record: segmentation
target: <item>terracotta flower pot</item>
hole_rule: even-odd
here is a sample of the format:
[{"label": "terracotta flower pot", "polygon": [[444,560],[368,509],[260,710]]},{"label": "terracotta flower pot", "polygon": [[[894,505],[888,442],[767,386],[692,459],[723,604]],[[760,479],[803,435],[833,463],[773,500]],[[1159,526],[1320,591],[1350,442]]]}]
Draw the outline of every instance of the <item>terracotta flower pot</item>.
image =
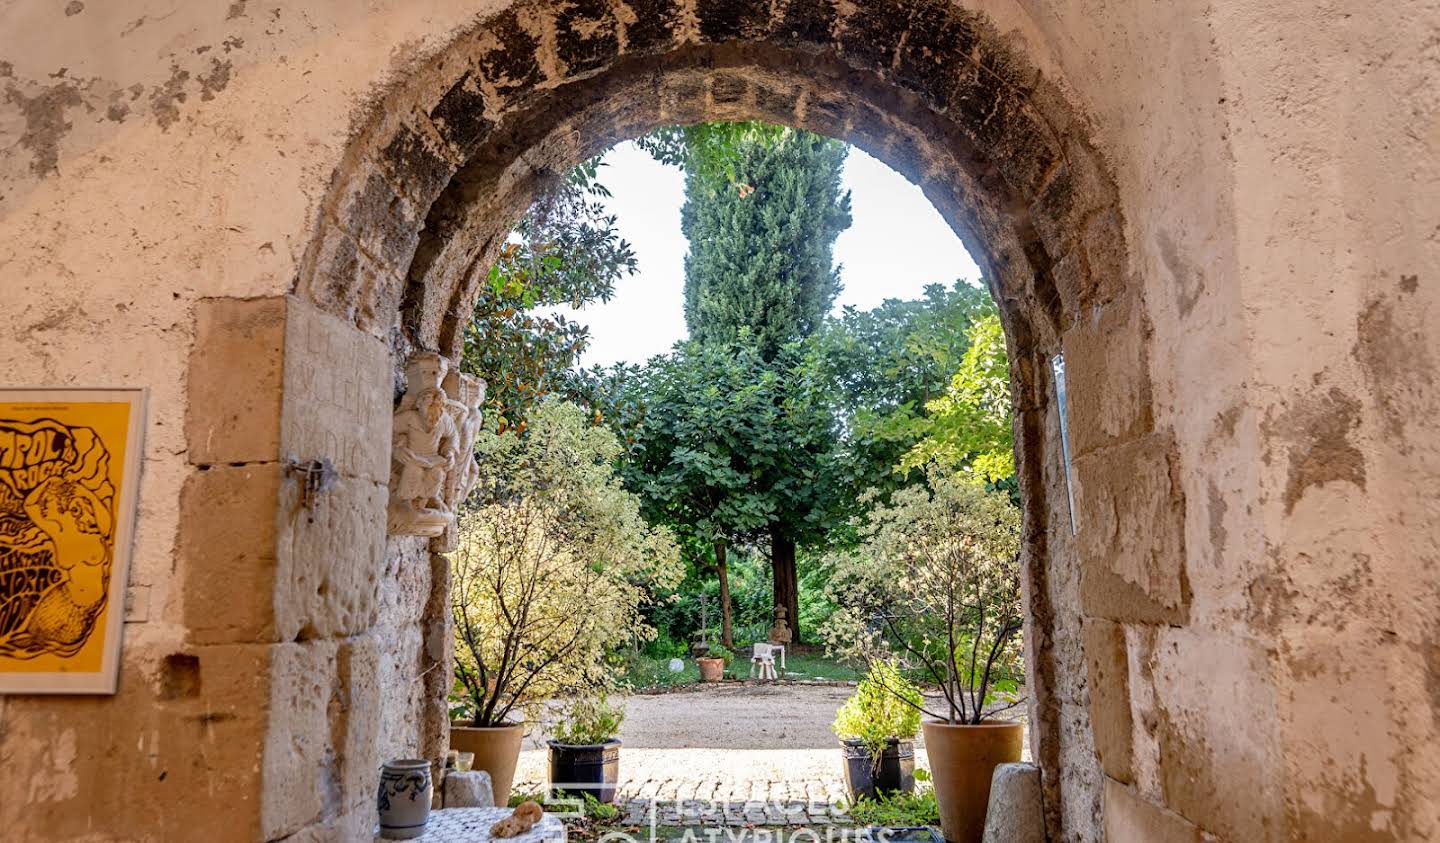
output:
[{"label": "terracotta flower pot", "polygon": [[704,657],[696,659],[700,672],[701,682],[720,682],[723,678],[724,665],[725,665],[724,659],[718,658],[707,658]]},{"label": "terracotta flower pot", "polygon": [[1006,721],[988,721],[978,725],[965,725],[926,720],[922,726],[945,838],[948,843],[982,843],[992,774],[997,764],[1021,761],[1024,727],[1022,723]]},{"label": "terracotta flower pot", "polygon": [[450,748],[475,754],[472,769],[490,773],[494,794],[495,804],[502,807],[508,804],[524,731],[523,723],[489,727],[463,726],[452,724],[450,731]]}]

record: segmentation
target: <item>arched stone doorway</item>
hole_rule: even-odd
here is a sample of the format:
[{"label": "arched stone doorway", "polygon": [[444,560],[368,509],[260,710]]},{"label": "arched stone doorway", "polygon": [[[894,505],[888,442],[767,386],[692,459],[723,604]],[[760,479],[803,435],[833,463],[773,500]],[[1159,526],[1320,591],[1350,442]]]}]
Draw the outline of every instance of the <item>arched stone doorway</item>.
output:
[{"label": "arched stone doorway", "polygon": [[[20,258],[0,304],[22,312],[4,359],[33,381],[150,385],[155,397],[142,494],[135,583],[156,597],[127,635],[118,697],[0,700],[1,826],[34,838],[184,839],[199,827],[239,839],[354,839],[371,818],[374,770],[382,756],[434,749],[445,725],[433,684],[446,661],[442,568],[422,544],[383,535],[387,442],[397,366],[415,348],[454,349],[474,271],[539,183],[583,155],[662,123],[755,115],[855,140],[923,185],[993,278],[1016,360],[1022,470],[1031,506],[1027,551],[1036,756],[1046,768],[1050,833],[1058,839],[1310,839],[1421,838],[1435,835],[1436,556],[1438,299],[1424,269],[1436,264],[1434,209],[1420,200],[1435,180],[1433,48],[1420,1],[1331,15],[1297,3],[1111,4],[1018,0],[841,2],[744,0],[386,3],[182,4],[167,14],[99,15],[99,4],[21,2],[5,8],[0,110],[18,141],[1,149],[0,239]],[[1048,364],[1057,349],[1068,362],[1080,532],[1070,537]],[[337,471],[317,495],[302,494],[307,468],[323,458]]]},{"label": "arched stone doorway", "polygon": [[[1183,622],[1186,597],[1180,543],[1182,501],[1172,483],[1174,449],[1152,421],[1142,294],[1126,277],[1123,217],[1112,181],[1063,94],[983,16],[937,1],[851,9],[801,0],[786,4],[589,3],[517,5],[462,35],[381,101],[337,173],[295,294],[283,304],[286,323],[345,336],[308,365],[354,368],[350,349],[366,348],[363,394],[383,395],[409,352],[422,349],[457,355],[475,291],[511,224],[550,180],[615,143],[668,124],[755,118],[804,128],[856,142],[921,185],[977,256],[1001,305],[1012,349],[1028,520],[1026,558],[1034,753],[1046,771],[1047,813],[1057,838],[1099,834],[1102,781],[1090,719],[1081,617],[1089,617],[1091,638],[1120,635],[1111,621]],[[1094,522],[1080,548],[1072,541],[1050,359],[1068,351],[1074,457],[1092,483],[1080,490],[1081,519]],[[431,703],[417,725],[424,750],[437,754],[444,735],[444,659],[425,671]],[[390,539],[388,557],[435,571],[428,607],[444,606],[443,565],[416,540]],[[443,618],[428,612],[399,624],[426,628],[432,658],[448,647]],[[383,460],[375,440],[355,435],[353,448]],[[307,392],[307,373],[286,374],[284,390]],[[340,466],[345,477],[374,478],[377,466]],[[1103,498],[1142,515],[1122,517],[1091,502]],[[382,426],[374,404],[363,433]],[[1112,773],[1123,777],[1114,749],[1108,752]],[[280,592],[312,584],[281,582]]]}]

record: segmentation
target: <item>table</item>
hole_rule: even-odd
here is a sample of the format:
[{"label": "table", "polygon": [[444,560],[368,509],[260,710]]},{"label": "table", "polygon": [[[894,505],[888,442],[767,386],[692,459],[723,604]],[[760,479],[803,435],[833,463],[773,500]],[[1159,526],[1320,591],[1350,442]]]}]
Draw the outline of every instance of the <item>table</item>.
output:
[{"label": "table", "polygon": [[[414,839],[423,843],[486,843],[492,839],[488,830],[497,822],[513,812],[507,808],[452,808],[432,811],[424,834]],[[565,840],[565,829],[560,817],[547,813],[526,834],[504,839],[505,843],[560,843]],[[386,840],[377,834],[374,841]]]}]

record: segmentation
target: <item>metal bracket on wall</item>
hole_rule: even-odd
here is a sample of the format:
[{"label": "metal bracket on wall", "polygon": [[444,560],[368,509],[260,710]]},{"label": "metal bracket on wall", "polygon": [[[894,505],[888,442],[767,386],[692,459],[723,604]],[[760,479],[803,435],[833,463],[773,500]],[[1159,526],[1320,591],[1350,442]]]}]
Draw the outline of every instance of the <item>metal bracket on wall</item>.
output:
[{"label": "metal bracket on wall", "polygon": [[1054,378],[1066,485],[1072,535],[1076,535],[1078,531],[1076,522],[1072,478],[1071,455],[1068,431],[1067,393],[1065,375],[1065,365],[1063,354],[1057,354],[1051,359]]},{"label": "metal bracket on wall", "polygon": [[338,479],[338,474],[329,458],[321,458],[303,462],[287,457],[286,464],[287,474],[299,476],[301,481],[300,494],[300,505],[310,516],[309,520],[313,522],[313,512],[319,495],[329,491]]}]

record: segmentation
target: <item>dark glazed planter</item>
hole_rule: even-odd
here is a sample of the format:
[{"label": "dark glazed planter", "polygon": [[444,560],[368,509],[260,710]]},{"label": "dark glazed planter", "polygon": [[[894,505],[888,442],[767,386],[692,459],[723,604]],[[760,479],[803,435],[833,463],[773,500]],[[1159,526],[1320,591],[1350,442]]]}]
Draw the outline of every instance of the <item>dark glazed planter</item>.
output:
[{"label": "dark glazed planter", "polygon": [[557,793],[580,798],[587,794],[606,804],[613,803],[617,786],[619,753],[622,743],[619,739],[612,739],[602,744],[586,745],[565,744],[554,740],[548,741],[550,782]]},{"label": "dark glazed planter", "polygon": [[842,741],[845,781],[852,802],[857,801],[861,798],[876,799],[883,793],[912,792],[914,787],[914,746],[912,741],[890,738],[881,754],[879,765],[875,764],[869,749],[860,740],[848,739]]}]

